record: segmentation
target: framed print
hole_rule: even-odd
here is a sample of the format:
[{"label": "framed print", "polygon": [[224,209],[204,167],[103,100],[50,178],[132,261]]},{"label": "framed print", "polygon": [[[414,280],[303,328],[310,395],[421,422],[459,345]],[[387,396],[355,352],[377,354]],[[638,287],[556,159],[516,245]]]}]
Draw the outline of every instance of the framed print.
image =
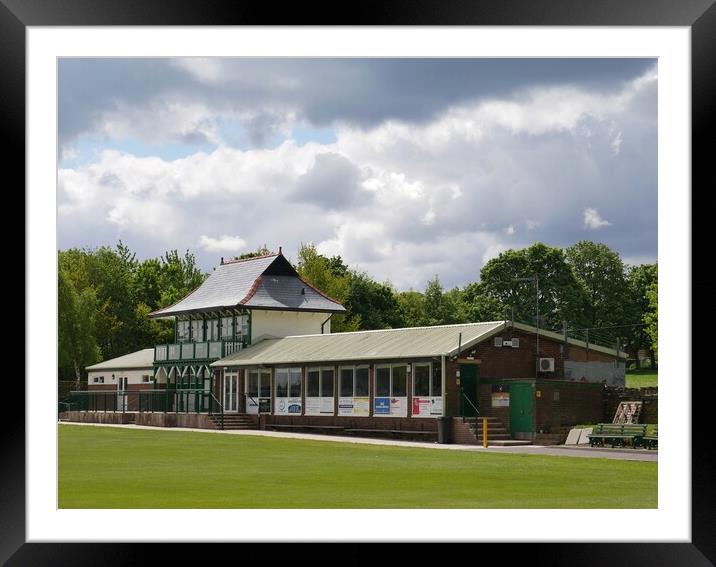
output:
[{"label": "framed print", "polygon": [[[26,187],[26,388],[23,408],[3,432],[4,482],[0,492],[0,557],[10,565],[103,562],[109,557],[141,563],[151,542],[496,542],[500,554],[547,564],[672,564],[706,565],[716,560],[713,472],[707,404],[714,389],[692,346],[708,340],[691,322],[691,304],[710,306],[707,237],[691,238],[691,227],[708,226],[705,188],[693,192],[688,184],[705,183],[713,118],[716,10],[712,2],[572,2],[526,3],[399,2],[355,5],[352,16],[323,23],[317,10],[304,6],[277,11],[254,5],[153,2],[134,4],[0,0],[5,138],[10,139],[4,161]],[[261,246],[266,234],[254,225],[266,224],[277,235],[262,258],[272,257],[238,298],[242,301],[277,301],[273,286],[290,277],[309,307],[310,331],[282,333],[268,306],[262,323],[255,303],[235,313],[217,299],[199,319],[197,304],[178,311],[201,280],[146,313],[176,309],[176,323],[162,343],[152,341],[148,370],[136,371],[137,388],[151,393],[126,397],[135,376],[96,363],[92,386],[122,414],[169,401],[155,386],[175,380],[174,409],[198,414],[215,403],[221,406],[221,424],[242,424],[240,415],[289,435],[298,425],[319,428],[384,429],[396,435],[410,423],[423,431],[444,416],[465,418],[464,404],[479,404],[485,384],[484,405],[511,422],[514,442],[549,438],[548,411],[569,406],[570,392],[555,390],[536,369],[534,383],[491,381],[490,356],[516,356],[533,345],[528,325],[490,329],[489,342],[464,351],[469,331],[463,330],[456,348],[421,351],[406,362],[397,350],[366,360],[346,342],[344,358],[266,358],[244,368],[240,359],[253,343],[321,335],[340,303],[281,258],[292,231],[322,235],[326,256],[350,258],[347,250],[374,249],[388,222],[412,237],[414,249],[393,241],[388,263],[364,259],[375,275],[412,291],[419,262],[429,273],[445,249],[462,250],[464,273],[501,255],[514,232],[538,229],[530,210],[568,210],[570,206],[557,190],[527,203],[520,226],[502,217],[500,208],[516,201],[505,178],[524,167],[556,182],[562,173],[584,193],[601,191],[585,174],[599,167],[573,149],[600,143],[599,156],[644,156],[618,120],[639,128],[642,112],[658,117],[658,128],[641,139],[659,166],[639,179],[621,171],[599,182],[624,184],[609,206],[579,206],[577,228],[590,236],[618,226],[624,243],[644,238],[641,218],[657,215],[662,304],[660,352],[662,440],[656,491],[647,505],[595,506],[529,504],[514,506],[449,506],[390,506],[365,493],[366,506],[311,506],[308,500],[264,494],[268,506],[181,506],[63,505],[57,484],[58,438],[56,381],[42,362],[57,357],[57,257],[62,248],[94,246],[109,234],[130,234],[168,250],[193,244],[217,260],[204,270],[218,274],[242,259],[221,256]],[[477,157],[446,139],[484,136],[492,122],[520,137],[521,146],[508,161],[501,149],[485,171],[495,189],[440,219],[440,207],[477,187],[469,179],[477,169],[465,169],[459,184],[454,169]],[[597,335],[546,337],[539,327],[549,316],[537,284],[536,357],[544,372],[581,373],[570,387],[590,389],[587,366],[562,366],[560,348],[586,348],[586,356],[608,356]],[[230,194],[241,182],[266,187],[241,222],[201,186],[207,182]],[[460,228],[480,208],[489,211],[480,221],[503,240],[471,241]],[[601,96],[602,61],[609,61],[630,86],[614,96]],[[164,193],[161,198],[117,173],[132,159],[132,175],[151,177]],[[627,191],[643,182],[658,185],[658,207],[631,197]],[[499,98],[514,86],[544,88],[521,106]],[[219,138],[248,157],[239,168],[221,161]],[[485,87],[491,105],[466,109],[467,95],[454,92]],[[402,165],[410,161],[412,171],[441,167],[450,174],[409,178]],[[484,86],[470,77],[478,60],[495,62],[479,71],[498,86]],[[383,100],[365,85],[382,80],[396,89]],[[194,180],[174,202],[167,197],[183,176]],[[194,552],[168,545],[165,559],[193,557]],[[566,75],[564,91],[550,87],[550,73]],[[527,143],[547,131],[551,139],[539,151]],[[442,165],[419,157],[439,145]],[[447,225],[453,237],[440,242],[435,219]],[[565,130],[571,133],[562,155],[552,151]],[[60,135],[71,125],[79,133],[64,147]],[[361,329],[336,318],[330,324],[357,334]],[[240,87],[223,85],[226,72],[242,78]],[[138,485],[131,476],[117,479],[117,490]],[[171,113],[160,99],[168,93],[178,94]],[[173,171],[168,164],[185,157],[192,166]],[[223,66],[227,60],[251,61],[253,68]],[[239,111],[227,101],[243,97],[249,102]],[[333,190],[338,178],[356,191]],[[156,149],[166,131],[174,142]],[[20,293],[20,282],[9,282],[8,293]],[[523,284],[533,307],[532,280]],[[290,177],[296,195],[280,188]],[[54,345],[38,357],[37,344]],[[70,220],[60,226],[58,206]],[[59,97],[75,97],[60,110]],[[230,355],[236,367],[218,364]],[[340,221],[345,231],[324,228]],[[98,159],[93,143],[107,150]],[[582,119],[590,111],[604,120]],[[443,483],[460,482],[458,472]],[[453,65],[443,74],[439,61]],[[101,198],[88,189],[102,186]],[[543,354],[554,339],[554,354]],[[567,225],[568,215],[552,216]]]}]

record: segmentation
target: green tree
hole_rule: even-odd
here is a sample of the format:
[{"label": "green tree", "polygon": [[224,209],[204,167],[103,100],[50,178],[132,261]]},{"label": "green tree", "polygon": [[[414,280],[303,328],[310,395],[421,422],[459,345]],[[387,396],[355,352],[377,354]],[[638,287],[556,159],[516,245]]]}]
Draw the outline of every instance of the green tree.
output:
[{"label": "green tree", "polygon": [[[516,320],[535,325],[536,305],[539,304],[540,326],[553,329],[560,329],[564,321],[583,326],[588,322],[585,312],[588,299],[586,290],[566,261],[564,252],[558,248],[550,247],[542,243],[537,243],[525,249],[505,251],[496,258],[489,260],[481,269],[481,289],[497,304],[514,311]],[[539,278],[539,299],[537,300],[535,283],[531,281],[514,281],[523,278],[530,278],[536,274]]]},{"label": "green tree", "polygon": [[432,280],[428,281],[423,297],[422,306],[422,320],[424,325],[440,325],[457,323],[461,321],[461,299],[459,291],[444,292],[437,274]]},{"label": "green tree", "polygon": [[500,301],[488,293],[483,284],[479,282],[474,282],[465,286],[462,292],[463,303],[465,312],[465,320],[468,322],[479,322],[503,320],[511,317],[510,308],[501,303]]},{"label": "green tree", "polygon": [[334,274],[344,274],[348,282],[348,288],[345,306],[349,313],[360,318],[360,329],[368,330],[400,327],[403,322],[399,305],[392,287],[387,283],[378,283],[363,272],[349,271],[343,268],[342,263],[331,262],[334,258],[329,260],[329,266]]},{"label": "green tree", "polygon": [[273,254],[273,251],[269,250],[266,244],[262,244],[264,245],[260,246],[254,251],[240,254],[239,256],[236,256],[232,259],[237,260],[246,259],[250,258],[266,256]]},{"label": "green tree", "polygon": [[101,356],[100,350],[94,337],[94,314],[96,310],[96,298],[92,288],[87,288],[79,293],[65,270],[61,268],[58,272],[58,364],[61,370],[70,370],[76,381],[76,389],[79,389],[85,367],[99,361]]},{"label": "green tree", "polygon": [[624,266],[619,254],[603,244],[589,241],[581,241],[565,250],[565,257],[577,277],[586,289],[588,301],[586,307],[586,315],[589,327],[605,327],[618,325],[624,322],[624,297],[627,287]]},{"label": "green tree", "polygon": [[396,300],[398,305],[403,326],[410,327],[423,326],[425,323],[423,317],[424,310],[423,307],[423,294],[417,291],[409,290],[410,291],[399,292],[396,296]]},{"label": "green tree", "polygon": [[649,336],[651,340],[651,347],[655,358],[658,358],[658,282],[654,281],[647,287],[646,296],[649,303],[649,310],[644,316],[644,321],[646,325],[645,331]]},{"label": "green tree", "polygon": [[650,303],[647,294],[649,287],[657,281],[657,264],[644,264],[629,267],[627,271],[627,292],[625,296],[625,320],[630,321],[632,326],[625,329],[626,350],[636,362],[638,368],[641,364],[638,355],[639,350],[644,349],[649,350],[651,366],[655,367],[655,355],[650,337],[642,323],[645,315],[650,309]]}]

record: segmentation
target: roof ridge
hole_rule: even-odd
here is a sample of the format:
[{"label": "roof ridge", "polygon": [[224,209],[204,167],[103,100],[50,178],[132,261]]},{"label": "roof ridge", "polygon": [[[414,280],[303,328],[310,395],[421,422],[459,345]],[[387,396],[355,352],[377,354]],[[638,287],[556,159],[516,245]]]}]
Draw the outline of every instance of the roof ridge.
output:
[{"label": "roof ridge", "polygon": [[237,259],[225,261],[218,266],[241,263],[256,260],[279,256],[280,254],[277,253],[267,254],[268,255],[256,256],[247,258]]},{"label": "roof ridge", "polygon": [[260,285],[263,280],[263,274],[259,274],[253,283],[251,287],[244,298],[239,301],[238,305],[243,305],[253,297],[258,289]]},{"label": "roof ridge", "polygon": [[334,333],[321,333],[301,335],[289,335],[285,337],[280,337],[275,340],[282,338],[297,338],[321,336],[337,336],[385,332],[412,330],[432,329],[439,328],[446,328],[495,324],[503,324],[508,322],[504,320],[499,320],[497,321],[492,321],[465,323],[461,323],[444,325],[431,325],[412,327],[406,327],[382,329],[377,329],[354,331]]}]

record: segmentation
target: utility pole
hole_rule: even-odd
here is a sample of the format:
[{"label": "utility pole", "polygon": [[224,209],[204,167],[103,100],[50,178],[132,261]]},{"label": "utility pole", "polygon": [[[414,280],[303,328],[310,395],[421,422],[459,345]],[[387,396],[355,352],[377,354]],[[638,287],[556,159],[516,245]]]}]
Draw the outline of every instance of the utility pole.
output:
[{"label": "utility pole", "polygon": [[512,281],[519,282],[534,282],[536,287],[536,348],[535,371],[535,378],[538,378],[539,366],[539,330],[540,326],[539,319],[539,276],[535,272],[532,276],[523,278],[513,278]]}]

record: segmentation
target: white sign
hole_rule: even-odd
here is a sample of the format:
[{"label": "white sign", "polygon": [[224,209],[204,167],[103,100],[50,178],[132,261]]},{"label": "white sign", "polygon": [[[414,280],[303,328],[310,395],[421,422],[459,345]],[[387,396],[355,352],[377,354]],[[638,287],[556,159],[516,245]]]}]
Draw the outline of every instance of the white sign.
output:
[{"label": "white sign", "polygon": [[275,399],[275,409],[274,414],[279,415],[301,415],[301,397],[281,397]]},{"label": "white sign", "polygon": [[443,410],[442,397],[412,397],[412,410],[411,415],[414,417],[431,417],[442,416]]},{"label": "white sign", "polygon": [[343,397],[339,398],[338,415],[349,416],[369,416],[369,397]]},{"label": "white sign", "polygon": [[307,397],[305,400],[305,415],[334,415],[334,397]]}]

